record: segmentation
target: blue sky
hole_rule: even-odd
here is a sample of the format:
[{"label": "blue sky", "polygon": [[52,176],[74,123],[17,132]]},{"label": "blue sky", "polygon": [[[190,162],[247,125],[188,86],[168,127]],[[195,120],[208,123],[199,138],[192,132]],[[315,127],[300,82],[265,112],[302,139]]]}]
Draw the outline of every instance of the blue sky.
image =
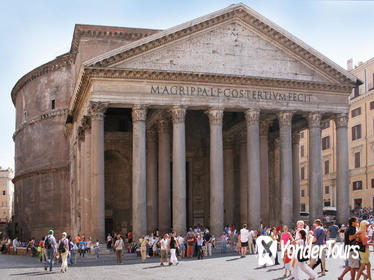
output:
[{"label": "blue sky", "polygon": [[[0,30],[1,34],[0,55],[1,66],[0,81],[0,167],[14,167],[14,147],[12,136],[15,129],[15,111],[10,96],[11,90],[18,79],[34,68],[53,59],[57,56],[69,51],[75,23],[165,29],[220,9],[237,2],[222,0],[203,0],[173,1],[169,0],[161,1],[99,0],[81,1],[77,0],[51,1],[44,0],[20,1],[14,1],[3,1],[0,12]],[[285,29],[340,65],[345,68],[347,59],[354,58],[354,63],[367,60],[374,56],[374,0],[359,1],[335,0],[260,0],[246,1],[242,2]]]}]

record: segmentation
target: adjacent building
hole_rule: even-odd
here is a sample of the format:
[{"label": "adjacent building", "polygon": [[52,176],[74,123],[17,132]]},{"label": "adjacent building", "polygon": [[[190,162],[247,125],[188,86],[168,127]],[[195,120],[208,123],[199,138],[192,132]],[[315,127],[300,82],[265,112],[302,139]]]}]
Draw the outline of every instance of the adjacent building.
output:
[{"label": "adjacent building", "polygon": [[[348,60],[347,65],[347,69],[354,75],[364,83],[354,88],[349,98],[349,104],[350,108],[348,125],[349,155],[349,183],[350,197],[349,204],[351,209],[360,208],[374,208],[374,57],[364,63],[360,62],[354,68],[352,59]],[[322,139],[321,140],[323,171],[323,205],[326,207],[336,207],[336,168],[337,164],[336,159],[336,141],[335,124],[332,120],[322,123],[321,130]],[[308,159],[310,155],[309,151],[308,130],[301,131],[300,152],[300,175],[301,181],[300,192],[301,211],[308,211]]]},{"label": "adjacent building", "polygon": [[82,233],[103,240],[106,232],[132,230],[136,238],[155,229],[168,233],[171,229],[183,234],[189,226],[201,224],[209,227],[214,234],[220,235],[225,225],[248,223],[251,228],[257,228],[262,223],[270,225],[285,224],[292,225],[300,213],[299,150],[299,132],[309,128],[310,133],[303,136],[308,142],[310,153],[307,175],[309,180],[310,214],[312,219],[322,217],[323,195],[321,190],[322,174],[321,124],[333,120],[336,124],[336,184],[338,220],[345,222],[349,216],[348,119],[349,107],[348,98],[359,79],[288,32],[243,4],[237,4],[168,29],[162,30],[76,25],[70,52],[33,70],[20,79],[12,90],[12,99],[16,107],[15,156],[16,226],[20,237],[40,236],[53,227],[57,232]]},{"label": "adjacent building", "polygon": [[11,221],[13,214],[13,199],[14,189],[12,181],[13,176],[13,172],[12,169],[8,168],[9,169],[2,169],[0,166],[0,222],[7,222]]}]

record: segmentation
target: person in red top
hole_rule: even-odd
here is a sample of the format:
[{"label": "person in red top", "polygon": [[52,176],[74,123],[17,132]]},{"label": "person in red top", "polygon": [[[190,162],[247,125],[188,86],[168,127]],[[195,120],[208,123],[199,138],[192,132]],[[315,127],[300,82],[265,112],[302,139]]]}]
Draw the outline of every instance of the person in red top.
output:
[{"label": "person in red top", "polygon": [[131,231],[129,231],[128,236],[128,242],[131,243],[132,243],[133,236]]}]

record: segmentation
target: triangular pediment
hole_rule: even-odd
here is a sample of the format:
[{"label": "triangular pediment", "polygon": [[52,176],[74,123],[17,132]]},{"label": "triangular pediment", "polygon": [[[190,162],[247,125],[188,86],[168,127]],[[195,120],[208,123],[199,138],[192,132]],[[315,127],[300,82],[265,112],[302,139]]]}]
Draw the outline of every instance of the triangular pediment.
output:
[{"label": "triangular pediment", "polygon": [[243,4],[238,4],[200,18],[155,34],[87,61],[84,66],[93,67],[107,67],[119,69],[139,69],[220,74],[277,79],[352,85],[358,80],[351,74],[298,39]]},{"label": "triangular pediment", "polygon": [[329,82],[327,78],[309,68],[295,58],[285,52],[281,49],[273,45],[239,22],[234,21],[217,26],[214,29],[206,30],[195,35],[166,45],[162,47],[150,51],[112,66],[110,67],[121,68],[142,69],[209,73],[269,78],[299,80],[325,82]]}]

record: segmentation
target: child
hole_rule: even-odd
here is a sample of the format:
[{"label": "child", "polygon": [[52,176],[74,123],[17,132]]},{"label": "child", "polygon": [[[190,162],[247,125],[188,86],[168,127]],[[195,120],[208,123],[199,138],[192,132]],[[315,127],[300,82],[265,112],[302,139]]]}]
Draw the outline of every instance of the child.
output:
[{"label": "child", "polygon": [[95,250],[96,259],[99,259],[99,240],[97,240],[94,246]]},{"label": "child", "polygon": [[[288,256],[292,254],[289,250],[287,250],[284,257],[284,263],[285,271],[283,277],[286,278],[290,277],[291,275],[292,263],[292,259]],[[287,277],[287,273],[289,272],[289,274]]]}]

